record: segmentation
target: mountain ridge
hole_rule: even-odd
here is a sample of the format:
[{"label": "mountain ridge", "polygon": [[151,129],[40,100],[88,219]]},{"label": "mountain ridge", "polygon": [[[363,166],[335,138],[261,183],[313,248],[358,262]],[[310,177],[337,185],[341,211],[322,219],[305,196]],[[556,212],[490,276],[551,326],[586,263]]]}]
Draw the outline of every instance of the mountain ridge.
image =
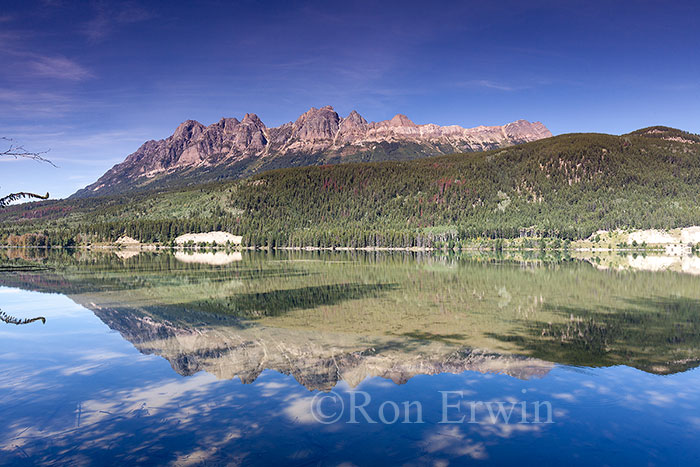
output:
[{"label": "mountain ridge", "polygon": [[354,110],[344,119],[330,105],[319,108],[313,107],[295,120],[276,127],[267,127],[256,114],[248,113],[240,121],[236,118],[224,118],[207,126],[195,120],[187,120],[179,125],[171,136],[164,139],[147,141],[121,163],[114,166],[94,183],[75,193],[73,198],[116,193],[192,179],[198,182],[214,180],[240,178],[274,168],[353,162],[412,159],[448,153],[484,151],[551,137],[551,133],[542,123],[519,120],[500,126],[480,126],[468,129],[457,125],[416,124],[403,114],[398,114],[389,120],[369,122]]},{"label": "mountain ridge", "polygon": [[286,168],[266,171],[246,179],[96,197],[46,201],[9,206],[0,214],[0,240],[18,246],[17,235],[44,232],[46,244],[61,245],[116,240],[124,234],[145,243],[167,243],[181,234],[223,230],[241,236],[246,246],[271,247],[432,247],[445,244],[470,245],[473,239],[521,238],[522,234],[573,240],[589,238],[596,231],[670,229],[700,225],[700,144],[673,140],[676,130],[661,133],[644,130],[641,134],[612,135],[589,133],[566,134],[507,148],[469,154],[452,154],[406,161],[389,161]]}]

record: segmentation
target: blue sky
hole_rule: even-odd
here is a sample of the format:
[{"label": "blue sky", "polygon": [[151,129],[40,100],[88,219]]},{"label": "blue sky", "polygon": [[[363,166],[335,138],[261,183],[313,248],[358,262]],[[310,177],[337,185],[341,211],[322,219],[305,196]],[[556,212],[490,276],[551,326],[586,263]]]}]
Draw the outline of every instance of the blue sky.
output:
[{"label": "blue sky", "polygon": [[0,136],[13,138],[31,150],[47,150],[59,169],[27,161],[0,163],[0,191],[36,190],[63,197],[90,183],[149,139],[166,138],[182,120],[195,119],[207,125],[223,117],[241,117],[247,112],[256,112],[269,127],[293,120],[311,106],[333,105],[342,116],[355,109],[369,120],[382,120],[402,112],[418,123],[459,124],[465,127],[506,123],[520,118],[543,121],[555,134],[593,131],[619,134],[659,123],[700,133],[700,6],[699,2],[617,1],[341,2],[173,1],[0,1]]}]

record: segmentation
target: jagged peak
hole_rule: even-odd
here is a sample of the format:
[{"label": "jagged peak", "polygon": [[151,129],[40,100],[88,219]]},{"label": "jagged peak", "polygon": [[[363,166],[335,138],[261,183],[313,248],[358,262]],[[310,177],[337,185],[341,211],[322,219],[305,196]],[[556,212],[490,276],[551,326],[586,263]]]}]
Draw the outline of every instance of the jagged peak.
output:
[{"label": "jagged peak", "polygon": [[333,107],[329,105],[327,105],[320,108],[312,107],[307,111],[301,115],[297,120],[298,121],[308,118],[310,116],[316,115],[335,116],[339,118]]},{"label": "jagged peak", "polygon": [[397,114],[388,122],[394,126],[417,126],[416,124],[405,115],[401,114]]},{"label": "jagged peak", "polygon": [[302,124],[312,119],[319,119],[317,118],[339,121],[340,118],[333,108],[332,106],[324,106],[319,109],[314,107],[312,107],[298,118],[296,122],[298,124]]},{"label": "jagged peak", "polygon": [[229,118],[223,117],[217,122],[206,128],[216,131],[219,128],[224,130],[226,132],[231,131],[241,123],[237,118],[233,117],[234,118]]},{"label": "jagged peak", "polygon": [[522,119],[520,119],[503,126],[504,131],[511,136],[516,137],[520,137],[524,135],[535,135],[541,138],[553,136],[547,127],[540,122],[532,122]]},{"label": "jagged peak", "polygon": [[223,116],[219,122],[219,123],[223,125],[228,124],[238,124],[241,122],[235,117],[230,118],[224,117]]},{"label": "jagged peak", "polygon": [[195,120],[186,120],[178,126],[173,134],[173,137],[178,139],[183,138],[190,138],[200,133],[205,127],[204,125]]},{"label": "jagged peak", "polygon": [[356,110],[352,110],[348,116],[344,119],[343,118],[344,123],[346,121],[358,124],[367,124],[367,122]]},{"label": "jagged peak", "polygon": [[536,123],[530,122],[524,119],[519,119],[512,122],[508,123],[504,125],[505,128],[520,127],[529,127],[537,125]]},{"label": "jagged peak", "polygon": [[[331,105],[327,105],[320,108],[312,107],[294,121],[269,130],[255,113],[248,113],[240,120],[236,118],[223,118],[207,127],[194,120],[188,120],[179,125],[172,136],[162,140],[145,143],[133,154],[83,191],[81,195],[112,192],[138,186],[142,176],[154,180],[161,176],[166,178],[180,169],[187,170],[241,162],[250,156],[263,157],[268,160],[294,153],[309,155],[309,163],[323,162],[339,156],[360,154],[374,158],[372,144],[386,141],[400,143],[404,140],[412,145],[423,145],[425,156],[439,154],[443,149],[435,149],[435,142],[442,144],[449,150],[466,152],[527,142],[552,136],[548,129],[539,122],[531,123],[521,119],[507,125],[466,129],[459,126],[417,125],[405,115],[397,114],[390,120],[369,123],[354,109],[345,118],[341,118]],[[251,168],[257,172],[265,164]]]},{"label": "jagged peak", "polygon": [[264,124],[256,114],[252,113],[246,113],[242,121],[241,120],[241,124],[250,124],[264,128],[266,128]]},{"label": "jagged peak", "polygon": [[332,106],[325,106],[319,109],[313,107],[298,118],[294,125],[293,137],[308,141],[327,140],[332,139],[338,130],[341,120],[339,116]]},{"label": "jagged peak", "polygon": [[298,121],[306,117],[306,116],[314,114],[318,112],[320,110],[317,108],[312,106],[305,112],[300,115],[297,120]]}]

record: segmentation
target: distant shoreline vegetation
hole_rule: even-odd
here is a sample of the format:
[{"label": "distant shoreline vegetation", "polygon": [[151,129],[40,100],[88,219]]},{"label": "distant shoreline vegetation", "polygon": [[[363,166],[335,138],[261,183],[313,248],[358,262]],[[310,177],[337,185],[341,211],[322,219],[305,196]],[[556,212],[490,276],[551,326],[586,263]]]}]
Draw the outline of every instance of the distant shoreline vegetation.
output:
[{"label": "distant shoreline vegetation", "polygon": [[[509,251],[532,252],[558,251],[567,254],[574,251],[581,252],[589,252],[593,255],[603,252],[663,253],[676,255],[680,254],[695,255],[700,253],[700,241],[684,243],[680,240],[672,243],[648,243],[627,240],[637,235],[648,235],[654,231],[614,231],[593,235],[589,238],[575,241],[553,237],[523,237],[514,239],[484,238],[457,240],[445,242],[436,241],[430,246],[347,246],[341,245],[325,246],[243,245],[239,242],[193,241],[182,242],[152,243],[109,241],[78,243],[71,242],[64,245],[53,244],[48,236],[41,234],[10,235],[0,244],[0,248],[37,248],[41,249],[62,248],[76,248],[148,251],[166,250],[203,251],[223,251],[267,249],[302,251],[410,251],[418,252],[477,251],[490,252]],[[696,229],[700,231],[700,227],[692,227],[688,229],[675,229],[676,233],[685,230]],[[669,236],[668,232],[660,232]],[[204,233],[195,235],[209,235]]]},{"label": "distant shoreline vegetation", "polygon": [[690,137],[678,142],[675,133],[665,140],[663,131],[655,128],[650,137],[645,133],[620,136],[596,134],[569,134],[494,151],[433,157],[411,161],[331,165],[272,170],[241,181],[212,183],[171,190],[98,198],[57,200],[11,206],[0,212],[0,244],[24,246],[72,246],[115,242],[124,235],[143,243],[169,246],[179,235],[222,230],[242,237],[242,247],[279,248],[371,248],[457,249],[483,246],[487,248],[564,249],[583,241],[587,248],[612,249],[644,249],[649,247],[615,238],[600,238],[599,231],[609,232],[654,229],[664,231],[700,224],[700,145]]}]

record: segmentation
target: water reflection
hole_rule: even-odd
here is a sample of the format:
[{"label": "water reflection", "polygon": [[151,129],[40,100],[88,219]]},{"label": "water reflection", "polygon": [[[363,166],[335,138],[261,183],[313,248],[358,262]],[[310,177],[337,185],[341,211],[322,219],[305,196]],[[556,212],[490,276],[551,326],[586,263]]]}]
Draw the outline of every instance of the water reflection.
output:
[{"label": "water reflection", "polygon": [[[240,260],[224,264],[182,262],[169,253],[142,253],[126,258],[111,253],[60,252],[3,258],[0,293],[2,309],[19,320],[36,316],[38,310],[48,318],[46,325],[0,327],[0,431],[0,464],[103,464],[107,463],[210,464],[367,464],[444,465],[477,461],[501,464],[533,459],[546,463],[599,464],[696,464],[700,457],[696,442],[700,427],[700,374],[697,369],[700,291],[696,277],[669,272],[601,271],[586,262],[509,261],[503,258],[438,258],[404,255],[347,254],[243,253]],[[551,403],[553,424],[495,422],[444,424],[442,391],[459,392],[464,401]],[[420,402],[424,423],[348,423],[348,417],[327,426],[313,418],[312,398],[332,390],[348,407],[355,393],[372,397],[365,409],[374,422],[384,403]]]},{"label": "water reflection", "polygon": [[243,257],[241,252],[227,252],[223,251],[209,252],[203,252],[188,250],[183,251],[176,251],[174,254],[175,258],[182,262],[189,263],[196,263],[214,265],[226,265],[238,261],[242,261]]},{"label": "water reflection", "polygon": [[544,376],[555,363],[593,367],[625,364],[655,374],[670,374],[696,367],[700,361],[700,292],[695,277],[669,273],[601,271],[580,260],[546,264],[539,260],[508,261],[491,258],[440,258],[408,255],[280,253],[235,253],[233,261],[185,262],[168,253],[144,253],[125,259],[107,251],[101,254],[65,251],[48,254],[30,264],[41,264],[45,269],[32,270],[15,263],[19,270],[1,275],[0,283],[28,290],[63,293],[93,313],[143,353],[163,356],[180,375],[192,375],[203,370],[224,380],[237,376],[250,383],[266,368],[292,375],[307,388],[329,390],[342,379],[354,387],[369,377],[380,376],[401,384],[417,374],[459,373],[468,370],[502,373],[525,379]]},{"label": "water reflection", "polygon": [[656,255],[636,254],[606,254],[602,258],[598,257],[589,261],[596,267],[600,269],[608,269],[657,272],[666,271],[679,272],[685,274],[700,275],[700,257],[687,255]]}]

